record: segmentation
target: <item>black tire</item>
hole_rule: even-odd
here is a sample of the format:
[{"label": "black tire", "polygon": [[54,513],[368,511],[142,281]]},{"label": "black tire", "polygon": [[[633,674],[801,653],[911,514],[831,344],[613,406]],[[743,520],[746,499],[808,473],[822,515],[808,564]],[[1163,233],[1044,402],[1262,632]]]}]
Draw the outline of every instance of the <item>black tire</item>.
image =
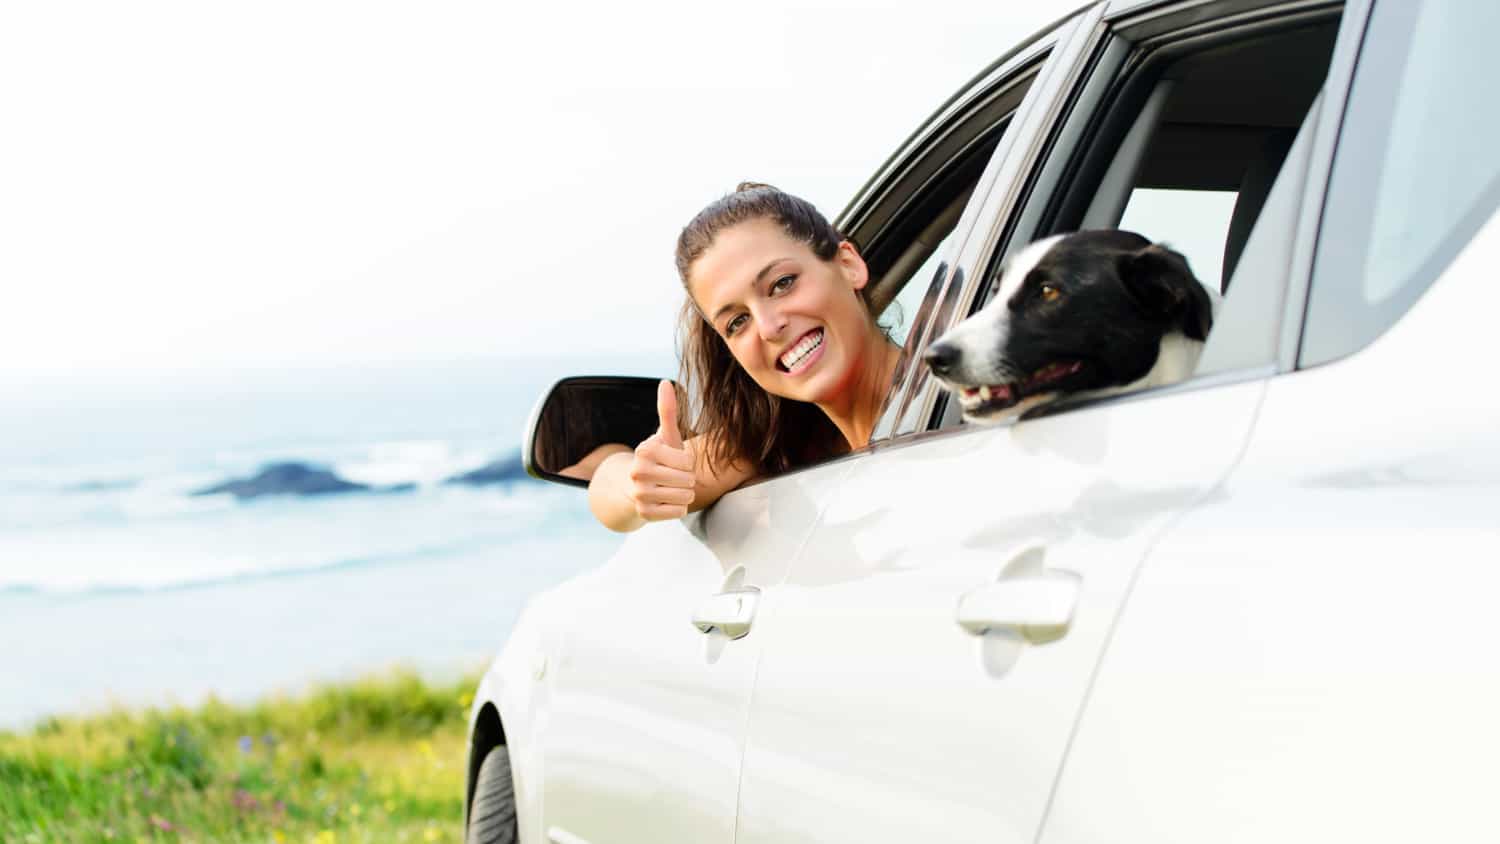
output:
[{"label": "black tire", "polygon": [[476,780],[473,803],[470,809],[465,840],[466,844],[514,844],[518,836],[514,790],[507,746],[501,745],[491,749],[482,762]]}]

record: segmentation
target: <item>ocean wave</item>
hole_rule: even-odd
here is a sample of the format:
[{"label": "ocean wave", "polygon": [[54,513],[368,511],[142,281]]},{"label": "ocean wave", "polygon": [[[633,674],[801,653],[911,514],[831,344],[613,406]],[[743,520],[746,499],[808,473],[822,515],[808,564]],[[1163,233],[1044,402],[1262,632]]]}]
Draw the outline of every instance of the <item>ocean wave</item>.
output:
[{"label": "ocean wave", "polygon": [[456,446],[445,440],[399,440],[371,444],[362,449],[360,454],[333,461],[333,467],[337,474],[352,481],[373,486],[387,486],[404,483],[414,483],[420,486],[436,485],[449,477],[484,464],[489,452]]},{"label": "ocean wave", "polygon": [[316,564],[264,569],[250,569],[156,582],[129,583],[117,581],[70,585],[60,584],[16,583],[0,585],[0,600],[9,597],[35,597],[73,599],[92,597],[158,594],[239,585],[255,582],[303,577],[386,566],[432,562],[436,559],[487,548],[503,548],[511,537],[477,537],[458,542],[443,543],[391,552],[363,554]]},{"label": "ocean wave", "polygon": [[64,485],[59,488],[59,492],[75,494],[108,493],[132,489],[141,482],[141,478],[109,478],[90,480]]},{"label": "ocean wave", "polygon": [[[32,513],[27,524],[5,529],[6,518],[0,518],[0,595],[20,593],[58,595],[148,591],[435,557],[490,547],[503,548],[529,538],[572,534],[592,526],[585,499],[577,490],[540,484],[478,488],[441,486],[404,496],[353,495],[311,500],[283,496],[239,504],[227,496],[189,498],[135,494],[132,516],[115,509],[93,513]],[[196,512],[165,512],[189,501]]]}]

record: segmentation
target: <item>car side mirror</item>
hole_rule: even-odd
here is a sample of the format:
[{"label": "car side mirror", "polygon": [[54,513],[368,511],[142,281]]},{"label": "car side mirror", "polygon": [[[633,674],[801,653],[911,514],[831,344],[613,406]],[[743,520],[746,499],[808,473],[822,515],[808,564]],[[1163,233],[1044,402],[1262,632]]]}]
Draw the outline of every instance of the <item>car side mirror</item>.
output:
[{"label": "car side mirror", "polygon": [[583,376],[565,378],[557,382],[540,400],[533,411],[522,448],[524,467],[532,477],[564,484],[586,487],[599,461],[609,453],[604,446],[617,445],[632,449],[657,431],[659,424],[656,402],[659,379],[621,376]]}]

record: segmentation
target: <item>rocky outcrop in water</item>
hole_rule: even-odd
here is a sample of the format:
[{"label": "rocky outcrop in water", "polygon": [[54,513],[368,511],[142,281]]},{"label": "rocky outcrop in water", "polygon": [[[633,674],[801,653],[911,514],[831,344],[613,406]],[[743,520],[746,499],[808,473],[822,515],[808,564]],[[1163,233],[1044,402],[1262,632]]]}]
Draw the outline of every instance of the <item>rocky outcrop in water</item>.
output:
[{"label": "rocky outcrop in water", "polygon": [[269,464],[251,478],[231,480],[191,493],[196,496],[231,494],[241,500],[269,495],[315,496],[357,492],[404,492],[415,488],[414,484],[407,483],[388,487],[377,487],[349,481],[324,468],[296,462]]},{"label": "rocky outcrop in water", "polygon": [[499,458],[472,471],[445,479],[444,484],[459,484],[473,486],[491,485],[531,479],[524,467],[520,454],[516,453],[508,456]]}]

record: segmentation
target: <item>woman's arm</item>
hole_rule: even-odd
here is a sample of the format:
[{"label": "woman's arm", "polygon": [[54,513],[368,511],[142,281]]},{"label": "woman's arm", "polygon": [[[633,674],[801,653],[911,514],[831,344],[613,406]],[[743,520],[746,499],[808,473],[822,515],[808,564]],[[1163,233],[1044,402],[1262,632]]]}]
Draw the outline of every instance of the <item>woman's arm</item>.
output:
[{"label": "woman's arm", "polygon": [[594,472],[589,487],[590,510],[605,527],[621,533],[636,530],[647,522],[678,518],[711,505],[714,501],[752,476],[748,469],[737,465],[716,468],[701,450],[705,441],[700,437],[683,442],[678,430],[675,391],[669,382],[661,382],[658,395],[659,429],[632,451],[622,451],[607,456]]},{"label": "woman's arm", "polygon": [[590,481],[603,461],[613,454],[631,452],[631,448],[625,444],[617,443],[609,443],[597,447],[591,451],[577,462],[556,472],[560,475],[584,481]]}]

